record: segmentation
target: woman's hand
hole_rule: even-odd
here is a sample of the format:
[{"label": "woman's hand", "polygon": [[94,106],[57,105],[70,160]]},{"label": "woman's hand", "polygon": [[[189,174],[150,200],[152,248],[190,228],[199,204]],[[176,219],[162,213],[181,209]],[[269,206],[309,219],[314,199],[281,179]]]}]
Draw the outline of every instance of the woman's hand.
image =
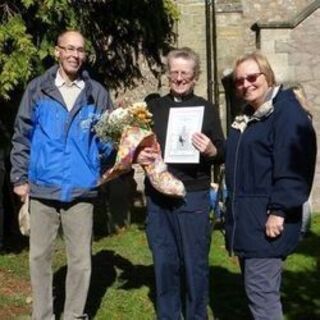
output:
[{"label": "woman's hand", "polygon": [[268,217],[266,224],[266,235],[271,238],[275,238],[279,236],[282,232],[284,227],[284,218],[280,216],[270,214]]},{"label": "woman's hand", "polygon": [[217,150],[216,148],[211,141],[205,134],[199,132],[192,134],[192,143],[195,148],[200,151],[200,153],[206,156],[211,157],[216,156],[217,154]]}]

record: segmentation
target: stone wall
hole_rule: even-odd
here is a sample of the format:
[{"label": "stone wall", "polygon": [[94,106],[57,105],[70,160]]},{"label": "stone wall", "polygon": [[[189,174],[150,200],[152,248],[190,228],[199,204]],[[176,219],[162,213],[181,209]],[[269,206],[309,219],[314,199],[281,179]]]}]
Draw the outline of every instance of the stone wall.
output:
[{"label": "stone wall", "polygon": [[[318,132],[320,132],[320,113],[316,108],[320,103],[320,54],[320,43],[318,32],[320,17],[319,9],[294,28],[262,28],[259,38],[252,27],[255,23],[270,23],[287,21],[296,16],[308,6],[319,1],[309,0],[272,0],[267,2],[263,0],[210,0],[215,3],[216,19],[216,39],[210,39],[216,44],[217,54],[216,58],[218,73],[220,113],[224,128],[226,128],[226,102],[224,89],[221,80],[231,70],[236,57],[245,53],[253,51],[260,46],[262,52],[267,55],[275,71],[278,82],[301,82],[304,86],[314,112],[314,124]],[[200,55],[202,68],[202,75],[196,88],[196,93],[208,99],[207,77],[206,32],[205,0],[175,0],[181,14],[180,19],[176,26],[177,38],[176,46],[190,46]],[[162,77],[160,84],[150,73],[147,65],[141,57],[141,70],[145,77],[144,81],[139,84],[136,89],[124,92],[120,92],[120,96],[132,101],[141,100],[148,94],[155,91],[163,95],[168,91],[166,76]],[[320,203],[319,188],[320,174],[319,163],[317,170],[313,195],[314,209],[320,210]],[[212,75],[215,67],[212,65]]]},{"label": "stone wall", "polygon": [[253,0],[233,1],[220,0],[216,1],[217,23],[217,33],[218,63],[219,73],[222,77],[224,70],[231,68],[234,59],[238,56],[256,49],[256,33],[251,28],[253,24],[259,21],[267,22],[287,20],[291,18],[304,9],[308,5],[314,0],[279,0],[266,2],[265,0]]},{"label": "stone wall", "polygon": [[[300,11],[307,5],[313,2],[312,0],[285,0],[269,1],[267,6],[265,0],[215,0],[216,20],[216,39],[212,41],[216,43],[217,53],[217,64],[219,88],[220,113],[223,123],[224,128],[226,128],[226,122],[224,89],[221,83],[221,78],[231,70],[234,60],[238,56],[256,49],[256,33],[250,28],[254,23],[261,20],[267,22],[276,21],[280,19],[288,19]],[[176,45],[180,47],[185,46],[189,46],[195,49],[200,55],[203,73],[196,88],[196,93],[208,98],[206,46],[206,31],[205,0],[176,0],[181,16],[176,29],[178,36]]]},{"label": "stone wall", "polygon": [[181,15],[176,31],[178,36],[176,45],[179,47],[187,46],[193,48],[200,56],[202,73],[196,88],[196,93],[202,96],[207,97],[207,78],[206,67],[207,63],[206,54],[206,35],[205,12],[205,1],[201,0],[179,0],[181,1],[176,1]]},{"label": "stone wall", "polygon": [[115,91],[111,92],[114,103],[116,105],[123,102],[127,105],[131,103],[139,101],[143,101],[146,96],[152,93],[161,93],[161,87],[165,86],[167,80],[164,78],[159,81],[153,74],[150,70],[148,64],[146,60],[143,56],[140,56],[139,61],[140,70],[142,75],[142,79],[140,81],[136,81],[136,86],[133,88],[119,88]]},{"label": "stone wall", "polygon": [[[320,102],[320,57],[319,53],[320,47],[319,27],[320,17],[320,8],[293,30],[292,31],[291,38],[288,42],[287,51],[289,54],[289,66],[292,70],[292,80],[301,82],[306,92],[306,96],[308,97],[313,115],[313,121],[317,134],[318,140],[319,142],[320,124],[320,114],[319,110]],[[318,152],[317,163],[314,187],[313,188],[313,208],[319,210],[320,210],[320,163],[319,150]],[[276,49],[281,50],[281,47]]]},{"label": "stone wall", "polygon": [[[320,65],[319,60],[320,40],[317,32],[320,19],[320,13],[317,11],[299,25],[294,30],[282,28],[263,29],[258,39],[256,32],[250,28],[257,22],[269,23],[286,21],[295,17],[309,5],[316,2],[312,0],[278,0],[274,1],[256,0],[215,0],[216,16],[216,27],[217,37],[215,41],[217,48],[217,63],[219,80],[231,70],[236,57],[245,53],[256,50],[259,45],[261,51],[267,55],[274,69],[279,82],[301,82],[304,86],[314,112],[314,125],[317,131],[320,132],[320,113],[316,109],[320,102]],[[200,36],[200,32],[205,32],[205,1],[176,0],[182,10],[181,19],[178,25],[179,45],[187,45],[191,46],[202,55],[202,66],[206,65],[206,51],[204,34]],[[320,163],[318,163],[313,192],[313,201],[314,209],[320,210],[319,184],[320,178]],[[225,112],[226,107],[224,88],[220,82],[219,91],[220,111],[224,124],[226,119]],[[206,83],[202,82],[200,86],[200,93],[206,97]],[[194,15],[198,17],[194,20],[190,17]],[[202,13],[202,27],[200,17]]]},{"label": "stone wall", "polygon": [[[270,1],[266,4],[265,0],[210,0],[215,2],[217,35],[216,43],[217,47],[217,63],[219,79],[221,79],[224,73],[232,68],[233,61],[238,56],[246,52],[253,51],[256,47],[256,33],[250,28],[254,23],[258,21],[268,22],[289,19],[293,16],[298,13],[314,0],[276,0]],[[178,36],[176,46],[189,46],[195,49],[200,55],[203,73],[196,89],[197,94],[207,97],[207,81],[206,36],[205,0],[175,0],[181,13],[180,19],[176,26],[176,31]],[[138,83],[136,88],[128,90],[118,90],[117,97],[124,98],[130,101],[142,100],[148,94],[152,92],[157,92],[164,95],[167,91],[167,81],[165,76],[159,81],[151,74],[148,65],[141,56],[141,69],[144,79]],[[220,86],[221,93],[223,94],[223,87]]]},{"label": "stone wall", "polygon": [[[298,83],[303,85],[313,116],[313,123],[316,130],[319,142],[320,122],[320,113],[318,107],[320,104],[320,58],[319,54],[320,44],[320,39],[317,31],[320,19],[320,8],[302,20],[298,25],[288,28],[268,28],[267,25],[260,31],[261,50],[267,54],[277,76],[278,82],[293,84]],[[312,195],[313,209],[320,211],[320,187],[319,183],[320,179],[320,158],[318,152],[316,172]]]}]

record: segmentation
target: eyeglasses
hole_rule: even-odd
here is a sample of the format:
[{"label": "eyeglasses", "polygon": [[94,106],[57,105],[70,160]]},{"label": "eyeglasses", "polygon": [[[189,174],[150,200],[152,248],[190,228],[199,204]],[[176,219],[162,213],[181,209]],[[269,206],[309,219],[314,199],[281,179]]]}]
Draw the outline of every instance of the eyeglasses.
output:
[{"label": "eyeglasses", "polygon": [[177,80],[180,74],[180,78],[183,80],[189,81],[190,80],[193,78],[193,75],[194,74],[183,71],[170,71],[169,74],[169,78],[172,80]]},{"label": "eyeglasses", "polygon": [[85,53],[86,53],[84,48],[83,47],[79,47],[77,48],[73,46],[64,46],[58,45],[59,48],[63,49],[66,53],[67,54],[72,55],[70,54],[78,53],[80,55],[85,55]]},{"label": "eyeglasses", "polygon": [[260,73],[256,73],[250,74],[244,77],[236,78],[234,80],[235,85],[238,87],[244,85],[244,84],[246,80],[251,83],[255,83],[257,80],[259,76],[263,74],[261,71]]}]

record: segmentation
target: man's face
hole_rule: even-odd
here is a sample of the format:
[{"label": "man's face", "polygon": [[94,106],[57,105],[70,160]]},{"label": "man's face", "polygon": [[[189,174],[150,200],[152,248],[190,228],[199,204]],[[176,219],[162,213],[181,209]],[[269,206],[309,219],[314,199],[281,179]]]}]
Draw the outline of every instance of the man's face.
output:
[{"label": "man's face", "polygon": [[180,57],[178,58],[172,58],[169,63],[169,72],[168,76],[170,89],[173,95],[181,96],[189,94],[193,89],[196,83],[194,75],[194,61],[188,59],[188,60]]},{"label": "man's face", "polygon": [[85,49],[85,41],[82,35],[77,32],[70,31],[64,34],[55,48],[55,55],[58,60],[60,67],[60,71],[62,76],[66,76],[70,79],[74,79],[77,77],[80,70],[86,58]]}]

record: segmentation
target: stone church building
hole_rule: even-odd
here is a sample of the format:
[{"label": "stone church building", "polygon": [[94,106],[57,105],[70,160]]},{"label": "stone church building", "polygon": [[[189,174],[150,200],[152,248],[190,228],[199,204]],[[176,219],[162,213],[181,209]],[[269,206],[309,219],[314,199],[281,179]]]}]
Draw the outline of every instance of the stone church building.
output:
[{"label": "stone church building", "polygon": [[[267,56],[274,70],[278,82],[290,85],[298,83],[302,84],[312,108],[314,125],[317,132],[318,141],[320,141],[320,113],[319,109],[320,101],[320,0],[272,0],[267,2],[263,0],[175,0],[180,12],[180,18],[176,25],[177,47],[187,46],[192,47],[200,54],[202,67],[202,74],[196,89],[196,93],[218,104],[225,131],[231,120],[234,107],[234,101],[230,83],[230,74],[235,58],[240,55],[259,49]],[[320,164],[319,156],[312,195],[313,211],[320,211]],[[162,94],[167,92],[165,85],[159,89],[156,85],[156,81],[148,81],[148,83],[139,94],[145,94],[156,91]],[[164,79],[163,84],[167,83]]]},{"label": "stone church building", "polygon": [[[320,46],[320,0],[277,0],[271,1],[255,0],[176,0],[181,14],[176,30],[178,35],[177,46],[191,46],[201,55],[203,75],[197,89],[197,93],[214,101],[219,105],[222,119],[225,126],[231,121],[230,114],[233,106],[230,97],[230,84],[228,76],[236,56],[259,49],[267,56],[274,70],[278,82],[290,85],[298,83],[302,84],[312,108],[314,125],[317,132],[318,141],[320,141]],[[320,161],[318,161],[312,196],[313,210],[320,211]],[[208,44],[210,47],[208,55]]]}]

